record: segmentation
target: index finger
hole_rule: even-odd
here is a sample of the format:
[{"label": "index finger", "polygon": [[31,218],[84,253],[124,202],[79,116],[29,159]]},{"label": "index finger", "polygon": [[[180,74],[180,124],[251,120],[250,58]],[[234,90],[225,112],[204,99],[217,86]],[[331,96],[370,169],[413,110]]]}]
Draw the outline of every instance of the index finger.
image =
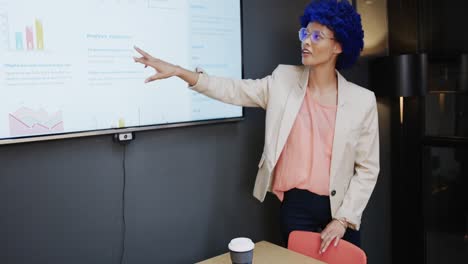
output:
[{"label": "index finger", "polygon": [[322,253],[324,253],[327,249],[331,242],[332,242],[333,238],[329,238],[329,240],[328,238],[323,248],[322,249]]},{"label": "index finger", "polygon": [[319,254],[321,254],[323,251],[324,253],[324,249],[326,245],[328,240],[327,239],[323,239],[321,242],[319,250]]},{"label": "index finger", "polygon": [[151,58],[152,56],[146,52],[139,48],[135,46],[134,45],[134,49],[139,53],[146,58]]}]

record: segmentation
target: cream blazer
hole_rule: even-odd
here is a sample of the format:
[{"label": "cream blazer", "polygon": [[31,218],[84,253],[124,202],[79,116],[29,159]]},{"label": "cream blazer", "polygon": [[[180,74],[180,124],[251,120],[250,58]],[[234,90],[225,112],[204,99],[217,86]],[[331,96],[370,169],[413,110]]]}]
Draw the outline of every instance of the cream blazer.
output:
[{"label": "cream blazer", "polygon": [[[338,101],[330,173],[329,194],[332,217],[345,218],[359,230],[361,217],[373,190],[379,173],[379,141],[378,118],[376,99],[374,93],[348,81],[337,71],[338,83]],[[262,79],[252,80],[235,80],[227,78],[216,77],[201,73],[196,84],[190,88],[207,96],[226,103],[248,107],[260,107],[266,110],[265,140],[263,152],[258,165],[259,169],[256,178],[253,194],[257,199],[263,202],[267,192],[271,190],[274,177],[274,169],[290,132],[305,96],[310,68],[302,66],[279,65],[272,74]]]}]

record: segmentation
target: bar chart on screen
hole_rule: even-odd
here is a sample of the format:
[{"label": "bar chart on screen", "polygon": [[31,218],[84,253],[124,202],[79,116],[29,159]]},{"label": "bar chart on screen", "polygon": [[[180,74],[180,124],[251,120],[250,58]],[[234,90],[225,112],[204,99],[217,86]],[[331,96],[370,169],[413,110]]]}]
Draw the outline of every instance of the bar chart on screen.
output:
[{"label": "bar chart on screen", "polygon": [[10,42],[10,50],[23,51],[25,50],[30,51],[44,51],[44,29],[42,20],[38,18],[33,18],[26,22],[26,21],[21,25],[16,26],[14,32],[13,30],[14,37],[9,37],[9,39],[14,39],[14,44]]},{"label": "bar chart on screen", "polygon": [[0,7],[0,50],[31,51],[43,51],[45,47],[44,43],[45,37],[44,27],[43,24],[43,20],[39,18],[34,18],[28,19],[19,23],[12,23],[12,21],[9,17],[7,12],[1,10],[1,4]]}]

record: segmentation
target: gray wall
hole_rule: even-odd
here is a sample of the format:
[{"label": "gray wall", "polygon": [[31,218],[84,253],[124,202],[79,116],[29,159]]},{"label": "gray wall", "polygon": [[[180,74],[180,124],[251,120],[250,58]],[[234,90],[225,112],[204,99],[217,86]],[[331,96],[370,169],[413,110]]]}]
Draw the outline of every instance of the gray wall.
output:
[{"label": "gray wall", "polygon": [[[125,195],[126,236],[125,247],[127,263],[192,263],[225,252],[228,241],[235,236],[249,236],[255,241],[266,240],[279,243],[278,201],[270,194],[262,205],[251,196],[258,161],[263,146],[264,112],[258,109],[245,109],[246,119],[240,122],[172,129],[137,133],[136,140],[126,147],[113,143],[110,136],[104,136],[0,146],[0,263],[18,264],[49,263],[80,263],[119,264],[122,244],[122,211],[123,159],[125,147],[126,184]],[[243,1],[244,45],[244,70],[246,78],[262,77],[270,73],[278,63],[300,64],[299,43],[297,39],[298,17],[308,0],[294,1],[256,1]],[[389,169],[383,164],[383,174],[363,219],[363,246],[369,256],[369,263],[389,263],[389,226],[387,221],[388,187],[385,182]],[[347,76],[359,82],[367,82],[367,62],[363,63]],[[384,157],[388,141],[384,132],[381,138]],[[385,110],[378,115],[385,130]]]}]

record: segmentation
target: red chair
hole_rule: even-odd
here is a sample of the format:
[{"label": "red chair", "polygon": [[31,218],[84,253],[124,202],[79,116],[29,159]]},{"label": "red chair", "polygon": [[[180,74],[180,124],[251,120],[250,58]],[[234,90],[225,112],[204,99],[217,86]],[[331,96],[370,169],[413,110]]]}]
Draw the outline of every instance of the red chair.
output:
[{"label": "red chair", "polygon": [[289,236],[288,249],[311,257],[325,262],[329,264],[367,264],[367,257],[363,250],[351,243],[342,239],[338,243],[337,247],[334,247],[334,241],[332,241],[325,252],[319,255],[319,251],[321,243],[321,238],[319,233],[304,231],[292,231]]}]

